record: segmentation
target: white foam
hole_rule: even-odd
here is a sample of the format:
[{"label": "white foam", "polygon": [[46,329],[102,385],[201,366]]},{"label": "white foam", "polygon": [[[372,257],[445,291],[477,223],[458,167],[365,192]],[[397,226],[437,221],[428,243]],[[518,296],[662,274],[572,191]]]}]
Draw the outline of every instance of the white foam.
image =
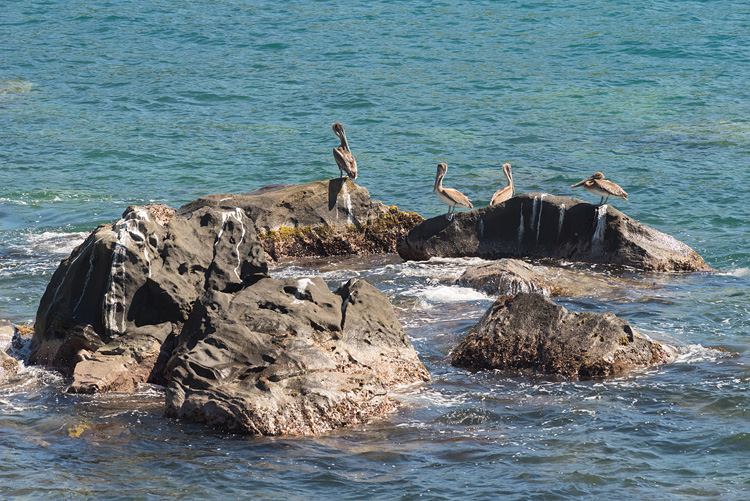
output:
[{"label": "white foam", "polygon": [[750,277],[750,268],[736,268],[720,274],[722,274],[731,276],[742,277]]},{"label": "white foam", "polygon": [[682,363],[689,364],[710,361],[714,361],[720,358],[726,357],[727,353],[712,348],[708,348],[698,344],[694,344],[690,345],[676,347],[677,356],[674,363]]},{"label": "white foam", "polygon": [[88,232],[76,232],[72,233],[58,232],[43,232],[43,233],[29,235],[27,239],[28,244],[36,251],[64,255],[69,255],[76,247],[82,243],[89,234]]},{"label": "white foam", "polygon": [[436,285],[409,289],[403,292],[403,295],[410,296],[414,296],[432,303],[449,303],[492,300],[495,298],[472,288],[456,286],[442,285]]}]

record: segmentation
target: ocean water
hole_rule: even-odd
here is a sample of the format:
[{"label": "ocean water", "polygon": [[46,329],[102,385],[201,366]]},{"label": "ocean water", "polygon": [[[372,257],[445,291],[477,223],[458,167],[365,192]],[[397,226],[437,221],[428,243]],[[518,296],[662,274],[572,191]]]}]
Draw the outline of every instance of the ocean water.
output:
[{"label": "ocean water", "polygon": [[610,200],[615,208],[694,247],[717,272],[682,275],[632,274],[646,292],[616,299],[559,298],[571,310],[613,311],[650,337],[677,347],[678,361],[622,378],[572,382],[491,372],[472,373],[449,366],[449,353],[494,300],[453,282],[476,259],[403,263],[397,256],[284,263],[271,270],[278,276],[324,276],[333,286],[353,276],[365,278],[386,292],[434,381],[399,391],[402,408],[380,420],[312,439],[231,436],[163,417],[163,388],[144,386],[137,395],[67,395],[65,379],[53,371],[27,366],[15,377],[0,376],[0,498],[42,499],[256,498],[261,499],[566,499],[571,498],[746,499],[750,494],[750,208],[747,202],[750,160],[750,5],[729,0],[408,2],[395,0],[370,2],[219,0],[208,3],[174,1],[3,0],[0,19],[0,318],[32,324],[41,294],[58,263],[98,224],[117,220],[127,205],[161,201],[175,207],[206,194],[247,192],[271,183],[301,183],[339,175],[331,154],[338,144],[330,123],[342,121],[361,172],[358,181],[377,199],[431,217],[447,211],[431,191],[438,161],[449,164],[444,184],[462,191],[481,207],[504,182],[500,165],[511,162],[518,192],[546,192],[598,202],[595,196],[569,186],[598,170],[627,190],[630,201]]}]

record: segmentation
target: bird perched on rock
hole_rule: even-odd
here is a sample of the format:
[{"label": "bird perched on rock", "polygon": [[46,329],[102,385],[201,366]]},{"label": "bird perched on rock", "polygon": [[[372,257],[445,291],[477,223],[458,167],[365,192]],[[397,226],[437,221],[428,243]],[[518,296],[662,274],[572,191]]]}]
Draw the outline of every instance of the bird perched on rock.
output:
[{"label": "bird perched on rock", "polygon": [[571,186],[572,187],[577,187],[582,185],[588,191],[596,195],[601,196],[600,205],[606,202],[609,196],[618,197],[628,201],[628,195],[620,186],[610,181],[604,179],[604,175],[600,172],[596,172],[591,176]]},{"label": "bird perched on rock", "polygon": [[442,181],[447,172],[447,163],[439,163],[437,167],[436,179],[433,192],[437,192],[438,197],[441,201],[449,206],[449,212],[445,215],[450,221],[453,217],[453,214],[456,206],[469,208],[473,208],[471,201],[463,194],[457,190],[450,188],[443,188]]},{"label": "bird perched on rock", "polygon": [[490,207],[510,199],[513,195],[514,197],[515,192],[511,169],[511,165],[509,163],[505,163],[502,167],[504,173],[508,182],[507,186],[496,191],[492,197],[490,203]]},{"label": "bird perched on rock", "polygon": [[341,123],[335,122],[332,126],[334,132],[339,138],[341,142],[340,146],[333,149],[333,154],[338,167],[340,170],[340,176],[344,178],[343,171],[353,180],[357,178],[357,164],[350,150],[343,126]]}]

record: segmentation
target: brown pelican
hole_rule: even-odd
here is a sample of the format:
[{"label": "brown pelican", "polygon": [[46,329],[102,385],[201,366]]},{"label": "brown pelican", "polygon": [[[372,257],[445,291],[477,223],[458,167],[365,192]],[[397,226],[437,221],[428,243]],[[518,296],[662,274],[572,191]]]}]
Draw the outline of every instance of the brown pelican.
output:
[{"label": "brown pelican", "polygon": [[510,163],[505,163],[502,167],[504,173],[506,177],[509,185],[496,191],[492,197],[490,202],[490,206],[493,206],[501,202],[503,202],[511,198],[515,193],[514,185],[512,176],[511,167]]},{"label": "brown pelican", "polygon": [[570,187],[577,187],[582,185],[585,189],[593,194],[601,196],[600,205],[607,201],[609,196],[618,197],[628,201],[628,195],[620,186],[610,181],[604,179],[604,175],[600,172],[596,172],[596,173],[580,182],[573,185]]},{"label": "brown pelican", "polygon": [[343,124],[336,122],[332,126],[334,132],[339,138],[342,144],[337,148],[333,149],[333,154],[336,162],[340,170],[341,177],[344,177],[343,172],[345,172],[352,179],[357,179],[357,164],[349,148],[348,142],[345,134]]},{"label": "brown pelican", "polygon": [[457,206],[469,208],[474,208],[471,202],[463,193],[451,188],[443,188],[442,181],[447,172],[447,164],[443,163],[439,163],[437,167],[436,179],[433,192],[437,192],[438,197],[441,201],[449,206],[449,212],[445,215],[450,221],[452,218],[452,213],[455,212],[455,207]]}]

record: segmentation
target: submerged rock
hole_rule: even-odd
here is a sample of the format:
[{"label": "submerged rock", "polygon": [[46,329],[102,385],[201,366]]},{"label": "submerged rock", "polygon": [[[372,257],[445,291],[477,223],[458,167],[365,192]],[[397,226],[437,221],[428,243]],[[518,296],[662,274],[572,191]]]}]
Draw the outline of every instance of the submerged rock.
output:
[{"label": "submerged rock", "polygon": [[191,211],[199,207],[214,207],[227,211],[239,206],[255,223],[259,238],[269,258],[275,260],[287,257],[301,257],[395,253],[397,240],[425,219],[415,213],[400,211],[394,206],[387,206],[379,201],[370,199],[369,191],[348,178],[336,178],[300,185],[270,185],[250,193],[239,195],[214,195],[197,200],[183,206],[178,212]]},{"label": "submerged rock", "polygon": [[475,370],[492,369],[507,371],[527,371],[570,378],[583,378],[621,376],[634,369],[665,363],[674,359],[674,351],[641,335],[624,320],[610,313],[570,312],[539,293],[521,293],[515,296],[500,296],[452,353],[451,365]]},{"label": "submerged rock", "polygon": [[652,282],[640,281],[589,270],[584,271],[565,267],[534,264],[515,259],[501,259],[469,267],[456,282],[460,285],[471,287],[493,295],[514,295],[521,292],[536,292],[552,296],[585,297],[609,298],[614,299],[632,295],[654,286]]},{"label": "submerged rock", "polygon": [[495,259],[519,257],[560,259],[572,261],[621,265],[649,271],[698,271],[711,270],[694,250],[670,236],[635,221],[610,205],[596,206],[576,199],[536,193],[518,196],[495,206],[457,213],[452,221],[440,216],[425,221],[410,231],[397,245],[398,255],[407,260],[426,260],[432,257],[481,257],[487,259]]},{"label": "submerged rock", "polygon": [[172,372],[167,394],[168,415],[236,432],[267,435],[320,433],[342,426],[359,423],[392,409],[395,404],[387,395],[394,386],[428,380],[429,376],[396,318],[388,299],[378,290],[364,281],[350,281],[332,293],[321,278],[281,281],[267,278],[235,294],[210,292],[201,299],[178,341],[178,347],[169,365]]}]

